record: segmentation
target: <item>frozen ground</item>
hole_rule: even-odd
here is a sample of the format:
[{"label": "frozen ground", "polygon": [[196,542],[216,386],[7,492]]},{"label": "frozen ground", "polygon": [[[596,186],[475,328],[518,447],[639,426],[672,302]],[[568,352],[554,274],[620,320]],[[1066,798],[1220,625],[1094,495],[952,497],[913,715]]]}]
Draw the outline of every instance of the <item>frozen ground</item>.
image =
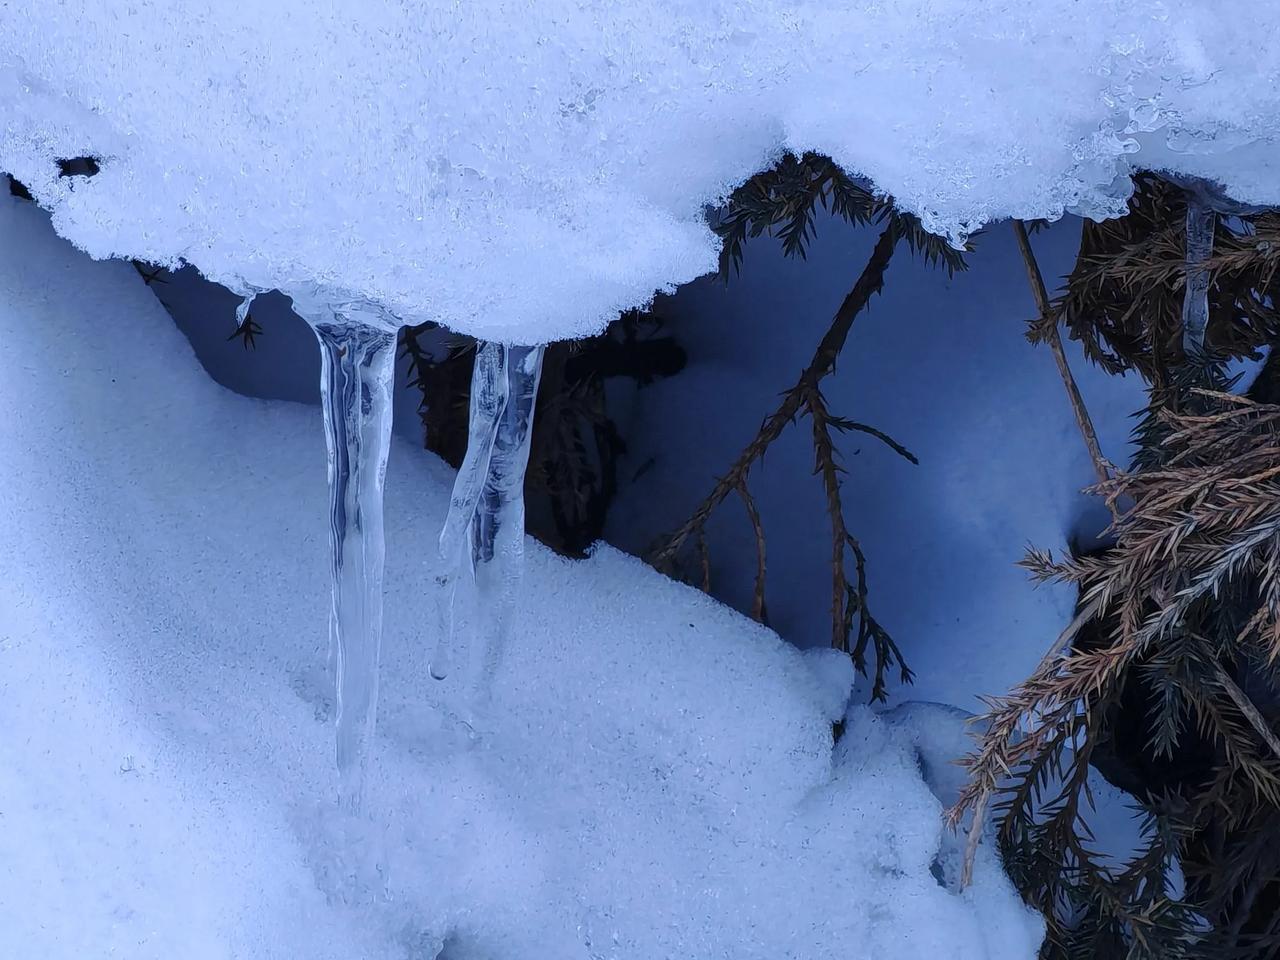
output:
[{"label": "frozen ground", "polygon": [[[434,958],[448,936],[447,958],[804,958],[1031,958],[1040,930],[985,856],[973,889],[952,894],[934,875],[953,876],[955,847],[940,840],[938,803],[922,785],[907,735],[855,709],[848,736],[833,756],[828,723],[841,712],[848,675],[805,659],[764,629],[608,548],[576,565],[531,546],[523,624],[498,688],[506,713],[500,730],[475,747],[442,722],[424,660],[435,573],[430,551],[451,477],[441,465],[396,446],[388,479],[387,629],[378,759],[366,826],[335,819],[324,663],[326,611],[324,449],[316,410],[237,397],[205,378],[180,335],[127,264],[93,262],[54,236],[45,215],[29,205],[0,199],[0,328],[11,355],[0,383],[0,529],[8,546],[0,560],[0,954],[17,957]],[[352,862],[342,832],[360,833],[376,865]],[[368,890],[346,876],[385,878]]]}]

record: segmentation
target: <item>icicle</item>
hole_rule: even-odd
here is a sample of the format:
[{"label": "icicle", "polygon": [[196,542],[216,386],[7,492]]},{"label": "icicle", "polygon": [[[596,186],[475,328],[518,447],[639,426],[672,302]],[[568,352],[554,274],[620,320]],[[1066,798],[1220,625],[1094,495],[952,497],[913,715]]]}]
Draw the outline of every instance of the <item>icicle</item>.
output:
[{"label": "icicle", "polygon": [[1213,208],[1197,189],[1187,193],[1186,228],[1186,278],[1183,309],[1183,348],[1188,357],[1194,358],[1203,354],[1205,336],[1208,323],[1208,292],[1210,276],[1204,265],[1213,252],[1214,234],[1216,218]]},{"label": "icicle", "polygon": [[[441,542],[443,556],[454,564],[450,575],[447,621],[442,632],[453,654],[458,656],[459,590],[470,591],[471,627],[480,642],[479,671],[473,692],[472,710],[485,711],[493,680],[510,637],[523,569],[524,519],[523,485],[528,462],[533,420],[544,352],[543,346],[507,348],[487,343],[478,354],[474,380],[468,454],[457,482]],[[464,549],[461,532],[469,531],[470,551]],[[475,481],[483,475],[482,486]]]},{"label": "icicle", "polygon": [[499,420],[486,482],[472,530],[473,552],[476,561],[477,609],[476,631],[481,643],[479,673],[476,681],[474,710],[481,715],[487,712],[492,685],[511,635],[524,568],[525,507],[524,482],[529,457],[533,420],[544,352],[544,347],[512,347],[507,352],[508,401]]},{"label": "icicle", "polygon": [[440,555],[445,562],[445,573],[441,582],[444,600],[441,606],[441,620],[437,634],[437,646],[429,670],[436,679],[444,679],[450,673],[459,654],[460,598],[457,592],[474,584],[475,564],[472,551],[465,549],[487,478],[500,418],[507,403],[507,350],[502,344],[484,343],[478,346],[472,377],[467,448],[453,488],[449,509],[439,540]]},{"label": "icicle", "polygon": [[235,313],[235,331],[240,332],[244,327],[251,306],[256,296],[258,291],[250,289],[243,291],[238,289],[235,291],[241,298],[241,302],[237,307]]},{"label": "icicle", "polygon": [[328,459],[332,569],[330,625],[330,654],[336,693],[336,749],[341,807],[350,814],[360,812],[375,723],[382,622],[382,579],[384,563],[383,488],[390,436],[397,325],[380,312],[359,303],[330,307],[307,301],[301,310],[318,337],[322,358],[321,391]]},{"label": "icicle", "polygon": [[440,553],[446,560],[454,560],[464,545],[469,528],[475,515],[489,470],[499,422],[508,400],[507,351],[501,344],[485,343],[478,348],[471,385],[469,431],[467,449],[456,479],[445,524],[440,537]]}]

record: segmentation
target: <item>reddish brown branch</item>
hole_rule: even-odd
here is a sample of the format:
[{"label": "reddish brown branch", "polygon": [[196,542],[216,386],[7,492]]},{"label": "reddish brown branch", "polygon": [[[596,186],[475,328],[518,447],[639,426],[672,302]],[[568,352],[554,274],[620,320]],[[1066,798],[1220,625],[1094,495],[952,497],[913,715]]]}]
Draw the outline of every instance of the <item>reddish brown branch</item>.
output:
[{"label": "reddish brown branch", "polygon": [[736,489],[742,499],[754,533],[757,561],[757,568],[753,592],[752,617],[760,623],[766,623],[765,583],[766,571],[766,550],[765,537],[760,515],[755,503],[744,482]]},{"label": "reddish brown branch", "polygon": [[660,568],[670,564],[692,534],[703,528],[712,511],[743,483],[750,469],[768,447],[800,413],[809,387],[813,387],[832,371],[857,315],[883,286],[884,276],[897,243],[899,233],[897,225],[891,220],[879,238],[870,258],[851,290],[839,307],[828,330],[819,344],[810,363],[801,374],[796,384],[784,394],[781,404],[763,423],[754,439],[746,446],[738,458],[686,521],[663,541],[660,547],[650,554],[651,563]]},{"label": "reddish brown branch", "polygon": [[1051,305],[1043,278],[1030,243],[1024,223],[1016,218],[1012,223],[1027,273],[1028,281],[1040,315],[1038,330],[1049,344],[1079,428],[1100,483],[1110,480],[1114,469],[1103,455],[1092,421],[1069,367],[1058,328],[1058,318]]}]

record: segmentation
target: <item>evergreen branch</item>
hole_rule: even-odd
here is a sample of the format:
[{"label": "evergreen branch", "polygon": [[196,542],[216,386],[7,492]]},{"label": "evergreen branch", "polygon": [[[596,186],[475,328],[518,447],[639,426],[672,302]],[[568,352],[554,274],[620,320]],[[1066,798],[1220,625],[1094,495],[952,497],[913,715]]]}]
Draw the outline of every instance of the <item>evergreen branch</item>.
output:
[{"label": "evergreen branch", "polygon": [[831,325],[819,344],[810,363],[801,374],[796,384],[785,393],[779,407],[764,420],[756,435],[687,520],[650,553],[649,562],[660,569],[671,562],[692,534],[703,527],[713,510],[744,482],[751,468],[784,430],[801,412],[809,385],[817,383],[831,372],[856,317],[883,285],[884,276],[898,238],[895,225],[891,222],[881,234],[870,259],[836,313]]},{"label": "evergreen branch", "polygon": [[[712,512],[735,490],[744,499],[757,542],[757,572],[753,607],[757,620],[764,617],[763,581],[765,568],[763,529],[745,484],[750,470],[782,432],[802,414],[811,418],[817,472],[821,475],[832,525],[832,646],[850,652],[857,668],[866,673],[865,653],[869,646],[875,649],[876,659],[872,697],[882,700],[886,695],[885,673],[896,662],[903,682],[909,682],[912,675],[895,643],[868,610],[865,559],[860,546],[846,526],[840,495],[839,472],[831,429],[854,430],[876,436],[901,455],[916,463],[914,455],[883,432],[843,418],[831,417],[820,389],[821,381],[833,371],[856,317],[883,286],[885,273],[903,229],[897,217],[890,215],[870,258],[794,386],[784,393],[779,407],[764,420],[758,432],[687,520],[648,554],[649,562],[660,570],[669,570],[691,537],[696,537],[703,566],[703,584],[709,583],[705,547],[705,526]],[[846,550],[853,554],[856,576],[852,582],[846,575]]]}]

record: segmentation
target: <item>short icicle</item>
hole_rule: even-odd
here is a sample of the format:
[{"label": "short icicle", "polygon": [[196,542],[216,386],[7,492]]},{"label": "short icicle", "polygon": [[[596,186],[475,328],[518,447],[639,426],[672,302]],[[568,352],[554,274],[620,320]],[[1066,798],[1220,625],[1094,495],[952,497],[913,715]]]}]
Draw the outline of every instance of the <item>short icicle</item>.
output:
[{"label": "short icicle", "polygon": [[237,295],[241,297],[241,302],[237,305],[235,313],[235,332],[241,332],[249,315],[249,311],[258,291],[251,288],[236,288]]},{"label": "short icicle", "polygon": [[382,624],[382,581],[384,565],[383,488],[390,438],[397,327],[380,312],[361,304],[347,304],[327,309],[303,311],[319,340],[322,358],[321,391],[328,459],[332,569],[330,624],[330,655],[335,685],[336,713],[336,746],[340,807],[355,815],[362,810],[376,717]]},{"label": "short icicle", "polygon": [[530,453],[534,415],[545,349],[542,345],[530,347],[514,346],[507,350],[508,400],[499,423],[488,475],[473,534],[477,558],[476,575],[480,608],[480,631],[484,645],[477,690],[477,709],[484,711],[488,708],[492,685],[511,637],[524,571],[525,514],[524,485]]},{"label": "short icicle", "polygon": [[[438,660],[443,667],[432,671],[442,677],[453,658],[467,657],[476,669],[466,710],[468,723],[487,711],[493,681],[510,637],[523,571],[525,512],[523,496],[544,347],[485,345],[479,347],[473,381],[468,451],[457,480],[441,540],[441,551],[446,563],[446,594]],[[465,646],[459,641],[460,621],[467,620],[478,644]],[[460,599],[464,590],[469,603]]]},{"label": "short icicle", "polygon": [[471,384],[467,449],[453,488],[448,513],[439,539],[439,550],[445,569],[441,582],[443,597],[436,649],[429,669],[436,679],[445,679],[453,670],[457,659],[465,652],[459,649],[463,599],[458,593],[474,587],[475,559],[470,533],[486,483],[500,419],[506,406],[508,394],[507,349],[498,343],[480,343],[477,348]]},{"label": "short icicle", "polygon": [[1198,357],[1204,353],[1209,310],[1208,297],[1210,274],[1205,264],[1213,252],[1216,217],[1213,207],[1197,189],[1187,193],[1185,266],[1186,276],[1183,309],[1183,348],[1188,357]]}]

